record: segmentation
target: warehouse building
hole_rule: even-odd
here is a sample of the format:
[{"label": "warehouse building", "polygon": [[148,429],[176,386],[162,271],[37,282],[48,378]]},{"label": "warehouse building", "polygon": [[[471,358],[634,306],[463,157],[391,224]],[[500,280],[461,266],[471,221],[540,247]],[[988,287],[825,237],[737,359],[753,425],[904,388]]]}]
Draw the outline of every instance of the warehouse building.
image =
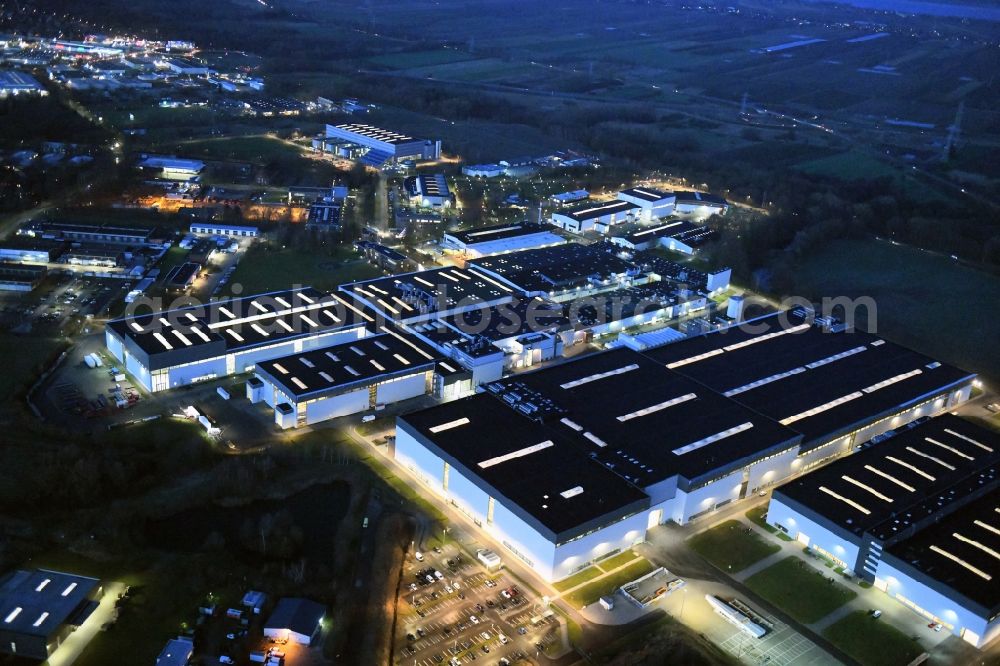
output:
[{"label": "warehouse building", "polygon": [[56,262],[66,249],[68,245],[64,242],[40,238],[26,238],[18,236],[12,236],[0,242],[0,260],[13,263],[46,264]]},{"label": "warehouse building", "polygon": [[515,289],[472,266],[465,268],[439,268],[378,278],[366,281],[341,285],[339,289],[379,312],[386,318],[410,323],[441,318],[454,313],[510,302],[516,295]]},{"label": "warehouse building", "polygon": [[106,326],[106,347],[145,390],[156,392],[215,378],[251,371],[262,361],[365,337],[369,326],[377,318],[361,304],[341,294],[325,295],[310,287],[211,302],[204,306],[197,306],[132,316],[110,321]]},{"label": "warehouse building", "polygon": [[140,170],[154,173],[157,177],[168,180],[187,182],[198,180],[205,167],[205,163],[199,160],[177,158],[173,156],[149,155],[143,157],[137,165]]},{"label": "warehouse building", "polygon": [[646,252],[638,252],[632,256],[632,260],[653,279],[669,281],[683,286],[689,290],[703,292],[713,295],[729,289],[732,269],[725,267],[706,272],[693,269],[687,265],[671,261],[657,254]]},{"label": "warehouse building", "polygon": [[126,227],[103,224],[84,224],[68,222],[48,221],[34,221],[23,225],[18,231],[18,235],[64,241],[139,246],[153,243],[154,229],[138,227]]},{"label": "warehouse building", "polygon": [[399,417],[394,456],[436,492],[478,522],[516,556],[549,580],[564,578],[595,560],[644,540],[646,528],[670,520],[683,522],[747,494],[759,476],[753,461],[794,449],[799,435],[628,350],[614,350],[487,385],[485,393]]},{"label": "warehouse building", "polygon": [[264,625],[263,631],[265,638],[280,640],[291,641],[300,645],[308,646],[319,637],[326,612],[326,607],[320,603],[301,598],[282,598],[278,602],[274,610]]},{"label": "warehouse building", "polygon": [[30,292],[36,288],[46,276],[47,270],[45,266],[28,265],[4,261],[0,261],[0,291]]},{"label": "warehouse building", "polygon": [[462,253],[468,260],[490,255],[512,252],[533,248],[546,247],[563,244],[567,240],[551,232],[551,227],[524,222],[513,224],[475,228],[463,231],[444,232],[442,248]]},{"label": "warehouse building", "polygon": [[499,164],[480,164],[476,165],[469,165],[463,166],[461,170],[463,175],[480,178],[494,178],[504,175],[504,167]]},{"label": "warehouse building", "polygon": [[359,160],[364,164],[377,168],[407,160],[438,160],[441,155],[441,142],[415,138],[404,134],[359,123],[349,123],[337,125],[326,125],[326,137],[363,147],[365,151]]},{"label": "warehouse building", "polygon": [[421,174],[416,176],[407,177],[404,181],[404,188],[410,201],[418,206],[432,208],[449,208],[455,202],[444,174]]},{"label": "warehouse building", "polygon": [[674,193],[662,191],[651,187],[634,187],[619,192],[617,198],[622,201],[634,204],[641,210],[638,216],[641,221],[647,223],[667,217],[673,212],[676,200]]},{"label": "warehouse building", "polygon": [[100,580],[66,573],[40,569],[36,570],[18,570],[10,573],[0,580],[0,652],[17,657],[42,661],[48,659],[77,627],[83,624],[96,607],[103,591]]},{"label": "warehouse building", "polygon": [[722,215],[728,211],[729,204],[724,198],[706,193],[679,191],[674,193],[675,200],[674,207],[674,213],[698,220],[704,220],[713,215],[717,214]]},{"label": "warehouse building", "polygon": [[669,220],[650,226],[642,227],[624,235],[610,237],[609,241],[630,251],[642,251],[657,248],[662,248],[686,254],[694,254],[695,250],[715,237],[716,233],[712,230],[683,220]]},{"label": "warehouse building", "polygon": [[[589,562],[643,539],[646,528],[669,521],[683,524],[850,451],[856,443],[917,418],[945,411],[967,397],[973,376],[867,334],[832,331],[829,326],[794,319],[788,328],[778,328],[775,316],[760,319],[756,326],[700,336],[641,353],[621,348],[483,385],[484,393],[398,418],[395,457],[438,494],[467,513],[516,556],[550,579],[564,578]],[[600,501],[611,513],[583,516],[579,524],[546,523],[547,506],[565,506],[557,497],[572,499],[583,492],[620,494],[629,501]],[[548,457],[559,457],[561,491],[536,481],[524,490],[518,484],[534,481],[532,467],[543,473],[554,465]],[[613,473],[615,479],[595,488],[590,466],[581,462],[581,481],[575,480],[577,457]],[[515,481],[508,482],[491,469],[514,460]],[[635,489],[647,500],[635,500]]]},{"label": "warehouse building", "polygon": [[611,227],[622,223],[634,221],[639,217],[641,209],[638,205],[626,201],[615,200],[595,203],[570,209],[553,212],[551,216],[552,224],[570,232],[579,233],[590,231],[597,231],[601,233],[607,233]]},{"label": "warehouse building", "polygon": [[590,194],[587,190],[581,189],[554,194],[549,197],[550,202],[557,206],[563,206],[572,203],[583,201],[589,198]]},{"label": "warehouse building", "polygon": [[20,71],[11,70],[9,71],[0,71],[0,97],[34,94],[37,95],[47,95],[47,91],[35,78],[28,74]]},{"label": "warehouse building", "polygon": [[975,375],[937,361],[873,335],[859,331],[849,331],[830,320],[812,322],[810,313],[800,311],[778,313],[645,352],[649,357],[801,433],[803,437],[800,453],[782,466],[775,465],[770,479],[777,481],[850,451],[854,445],[921,417],[949,410],[968,399]]},{"label": "warehouse building", "polygon": [[259,235],[259,231],[258,227],[252,226],[230,225],[211,222],[205,222],[201,223],[193,223],[190,227],[190,233],[204,235],[210,235],[243,238],[254,238]]},{"label": "warehouse building", "polygon": [[1000,590],[996,579],[1000,577],[1000,518],[1000,479],[997,474],[1000,457],[1000,436],[948,413],[864,444],[859,452],[784,484],[772,494],[767,521],[834,563],[853,571],[927,619],[940,624],[978,648],[1000,634]]},{"label": "warehouse building", "polygon": [[434,392],[436,362],[442,359],[428,346],[413,336],[387,328],[385,333],[258,363],[254,374],[260,382],[248,387],[248,397],[252,403],[263,402],[275,409],[275,421],[282,429],[309,425],[338,417],[381,408],[387,405]]},{"label": "warehouse building", "polygon": [[529,295],[557,300],[578,297],[587,293],[610,289],[617,285],[630,284],[641,276],[642,272],[639,266],[617,256],[614,252],[617,248],[607,243],[597,243],[585,246],[577,243],[568,243],[560,245],[480,258],[470,263],[470,270],[476,270]]}]

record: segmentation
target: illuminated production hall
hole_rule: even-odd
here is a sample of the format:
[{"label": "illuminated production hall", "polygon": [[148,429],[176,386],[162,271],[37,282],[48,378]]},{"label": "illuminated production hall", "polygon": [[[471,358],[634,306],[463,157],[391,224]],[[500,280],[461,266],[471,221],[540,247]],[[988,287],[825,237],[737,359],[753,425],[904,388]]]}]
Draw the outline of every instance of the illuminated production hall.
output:
[{"label": "illuminated production hall", "polygon": [[845,331],[828,319],[815,323],[784,313],[762,318],[753,329],[735,327],[640,352],[620,348],[484,384],[477,395],[399,417],[393,454],[433,491],[470,516],[510,552],[550,580],[559,580],[600,558],[644,539],[646,529],[665,522],[686,523],[810,468],[851,453],[858,443],[905,423],[946,411],[967,398],[974,376],[868,334]]},{"label": "illuminated production hall", "polygon": [[784,484],[773,493],[766,520],[816,552],[873,583],[876,588],[979,648],[1000,633],[1000,483],[997,473],[1000,460],[1000,436],[960,418],[947,414],[899,430],[863,447],[859,452]]},{"label": "illuminated production hall", "polygon": [[351,298],[338,294],[324,294],[309,287],[297,289],[211,302],[203,306],[191,306],[122,318],[108,322],[105,332],[107,349],[146,390],[155,392],[221,377],[252,371],[258,362],[367,336],[367,327],[376,318]]}]

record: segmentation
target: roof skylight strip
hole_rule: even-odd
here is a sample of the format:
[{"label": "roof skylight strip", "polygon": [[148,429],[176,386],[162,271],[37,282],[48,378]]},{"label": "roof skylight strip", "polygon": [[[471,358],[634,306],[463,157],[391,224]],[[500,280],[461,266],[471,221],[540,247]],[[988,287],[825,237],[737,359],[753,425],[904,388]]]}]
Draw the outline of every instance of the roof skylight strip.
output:
[{"label": "roof skylight strip", "polygon": [[506,292],[510,292],[513,290],[511,288],[493,279],[486,275],[481,272],[471,268],[470,267],[469,272],[478,277],[484,280]]},{"label": "roof skylight strip", "polygon": [[429,360],[433,360],[434,357],[415,344],[411,341],[395,332],[385,326],[380,326],[381,330],[386,333],[392,335],[415,350]]},{"label": "roof skylight strip", "polygon": [[629,365],[605,372],[597,373],[564,383],[559,386],[563,389],[571,389],[585,384],[632,371],[639,368],[639,364],[629,364]]},{"label": "roof skylight strip", "polygon": [[950,429],[945,429],[944,432],[973,444],[989,452],[993,452],[993,448],[988,446],[981,443],[976,440],[954,431]]},{"label": "roof skylight strip", "polygon": [[964,536],[956,532],[952,534],[953,537],[962,542],[970,545],[979,549],[995,558],[995,559],[1000,560],[1000,552],[976,540]]},{"label": "roof skylight strip", "polygon": [[807,369],[814,369],[828,364],[854,355],[865,351],[869,348],[865,346],[859,346],[834,355],[829,356],[814,362],[806,364]]},{"label": "roof skylight strip", "polygon": [[866,394],[876,391],[918,375],[922,374],[922,370],[918,368],[906,373],[902,373],[872,385],[861,390]]},{"label": "roof skylight strip", "polygon": [[862,392],[854,392],[841,397],[792,416],[787,417],[779,422],[786,426],[799,420],[813,416],[819,413],[846,403],[864,396]]},{"label": "roof skylight strip", "polygon": [[754,337],[722,348],[726,352],[734,351],[740,349],[762,342],[789,334],[802,332],[811,328],[811,324],[801,324],[791,328],[772,332],[764,335]]},{"label": "roof skylight strip", "polygon": [[892,498],[887,496],[868,485],[853,478],[847,475],[841,475],[843,480],[856,486],[870,493],[880,499],[889,503],[893,502]]},{"label": "roof skylight strip", "polygon": [[864,468],[907,490],[910,492],[916,492],[916,489],[893,476],[874,467],[866,464]]},{"label": "roof skylight strip", "polygon": [[997,535],[1000,535],[1000,530],[993,526],[978,519],[974,521],[974,524],[991,532]]},{"label": "roof skylight strip", "polygon": [[798,367],[785,372],[775,374],[727,391],[723,393],[727,398],[759,387],[807,371],[804,367]]},{"label": "roof skylight strip", "polygon": [[172,350],[173,347],[160,332],[156,332],[153,334],[155,339],[157,339],[166,350]]},{"label": "roof skylight strip", "polygon": [[906,450],[914,454],[930,460],[952,471],[956,469],[955,467],[947,463],[936,457],[918,450],[907,445]]},{"label": "roof skylight strip", "polygon": [[714,350],[693,356],[667,364],[666,366],[668,369],[672,369],[696,362],[715,356],[725,353],[722,349],[714,349]]},{"label": "roof skylight strip", "polygon": [[461,418],[431,427],[428,430],[433,433],[437,433],[461,426],[470,423],[470,419],[466,417],[461,417]]},{"label": "roof skylight strip", "polygon": [[292,377],[291,380],[296,386],[302,390],[306,390],[308,389],[307,385],[302,382],[301,380],[296,377]]},{"label": "roof skylight strip", "polygon": [[925,437],[925,441],[932,444],[947,450],[962,458],[969,460],[973,460],[975,458],[953,447],[940,442],[930,437]]},{"label": "roof skylight strip", "polygon": [[617,421],[624,422],[651,414],[694,399],[697,397],[695,393],[688,393],[663,402],[623,415],[617,417]]},{"label": "roof skylight strip", "polygon": [[831,490],[824,486],[820,486],[819,490],[839,500],[860,511],[866,515],[870,515],[871,511],[862,505]]},{"label": "roof skylight strip", "polygon": [[750,422],[745,422],[741,424],[714,434],[692,443],[671,451],[676,455],[680,456],[727,438],[741,433],[751,429],[755,426]]},{"label": "roof skylight strip", "polygon": [[550,439],[546,441],[496,457],[485,460],[478,463],[478,467],[485,469],[515,459],[527,456],[550,447],[554,445]]},{"label": "roof skylight strip", "polygon": [[936,481],[936,478],[913,465],[909,463],[892,456],[887,456],[886,460],[893,462],[910,470],[931,481]]},{"label": "roof skylight strip", "polygon": [[929,549],[949,559],[988,581],[992,580],[992,576],[973,566],[964,560],[953,554],[935,545],[931,545]]}]

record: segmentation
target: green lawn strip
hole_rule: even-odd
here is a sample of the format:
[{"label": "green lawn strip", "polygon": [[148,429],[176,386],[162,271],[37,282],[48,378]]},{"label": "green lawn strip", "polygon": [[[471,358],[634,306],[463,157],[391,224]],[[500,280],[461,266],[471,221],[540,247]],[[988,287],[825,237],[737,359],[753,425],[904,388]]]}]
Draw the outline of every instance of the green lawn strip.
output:
[{"label": "green lawn strip", "polygon": [[606,571],[611,571],[632,561],[638,557],[637,554],[630,550],[625,551],[611,556],[598,562],[599,566]]},{"label": "green lawn strip", "polygon": [[321,290],[331,290],[343,283],[380,276],[379,271],[359,258],[350,248],[321,246],[315,250],[266,248],[262,246],[255,246],[241,260],[230,280],[229,285],[241,285],[245,294],[259,293],[301,285],[312,286]]},{"label": "green lawn strip", "polygon": [[745,582],[746,586],[802,623],[809,624],[819,620],[857,596],[855,592],[835,582],[831,582],[826,576],[809,566],[802,560],[796,557],[789,557],[749,577]]},{"label": "green lawn strip", "polygon": [[553,584],[553,587],[560,592],[564,592],[578,586],[602,576],[603,572],[596,566],[591,566],[579,571],[564,579]]},{"label": "green lawn strip", "polygon": [[641,577],[656,568],[652,563],[643,558],[620,570],[581,587],[567,594],[563,598],[569,603],[578,608],[594,603],[602,596],[611,594],[622,585]]},{"label": "green lawn strip", "polygon": [[907,635],[882,619],[873,618],[866,611],[857,611],[848,615],[824,630],[823,634],[832,643],[865,666],[902,666],[911,662],[925,650]]},{"label": "green lawn strip", "polygon": [[780,546],[768,542],[754,532],[748,532],[744,524],[734,520],[729,520],[696,535],[688,539],[688,545],[721,570],[733,573],[738,572],[780,550]]}]

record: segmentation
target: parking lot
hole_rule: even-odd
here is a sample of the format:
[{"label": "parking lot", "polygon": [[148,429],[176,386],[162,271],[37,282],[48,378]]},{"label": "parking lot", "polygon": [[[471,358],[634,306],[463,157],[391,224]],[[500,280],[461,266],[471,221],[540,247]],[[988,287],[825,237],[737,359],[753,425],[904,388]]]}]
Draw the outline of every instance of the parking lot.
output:
[{"label": "parking lot", "polygon": [[501,664],[523,656],[534,656],[559,639],[558,619],[502,570],[491,574],[478,562],[452,545],[447,545],[438,552],[430,551],[422,554],[423,562],[409,556],[404,569],[404,590],[401,594],[399,608],[399,632],[395,651],[397,663],[433,666],[440,664],[462,664],[485,659],[487,664]]},{"label": "parking lot", "polygon": [[774,616],[761,615],[769,631],[760,639],[754,638],[721,620],[710,634],[711,639],[724,650],[744,663],[755,664],[768,664],[774,666],[836,664],[832,657],[809,640]]}]

